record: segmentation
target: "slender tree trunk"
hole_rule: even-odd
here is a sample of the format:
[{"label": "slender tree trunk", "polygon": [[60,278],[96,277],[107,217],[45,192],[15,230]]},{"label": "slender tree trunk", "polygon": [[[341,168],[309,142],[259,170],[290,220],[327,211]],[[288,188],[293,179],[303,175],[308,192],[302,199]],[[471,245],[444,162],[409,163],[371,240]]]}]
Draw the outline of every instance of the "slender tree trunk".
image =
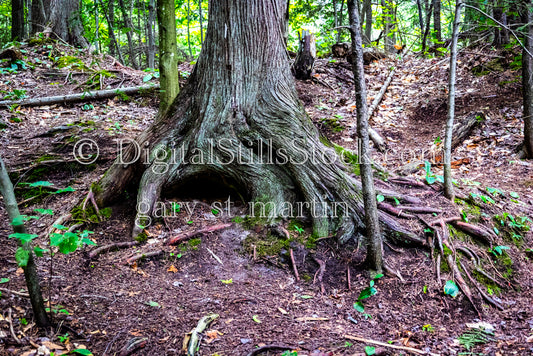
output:
[{"label": "slender tree trunk", "polygon": [[159,29],[159,49],[160,57],[159,61],[160,75],[160,84],[161,88],[160,97],[160,105],[159,110],[160,114],[164,114],[172,103],[179,92],[179,75],[177,63],[176,23],[175,20],[175,4],[174,0],[157,0],[157,10]]},{"label": "slender tree trunk", "polygon": [[11,37],[12,41],[23,41],[25,32],[24,29],[24,0],[11,0],[12,15],[11,20]]},{"label": "slender tree trunk", "polygon": [[383,16],[384,26],[384,36],[385,40],[384,43],[384,48],[387,53],[391,53],[394,52],[394,41],[392,37],[391,31],[393,27],[392,8],[392,0],[381,0],[381,4]]},{"label": "slender tree trunk", "polygon": [[462,0],[457,0],[455,14],[452,39],[450,60],[449,81],[448,117],[447,117],[445,133],[444,154],[444,192],[446,197],[454,201],[454,197],[453,180],[451,168],[452,142],[453,136],[453,126],[455,114],[455,90],[456,78],[457,56],[457,45],[459,34],[459,29],[461,17],[461,9],[463,5]]},{"label": "slender tree trunk", "polygon": [[[113,44],[116,51],[118,55],[119,59],[122,64],[126,64],[122,55],[118,41],[115,35],[114,28],[113,30],[114,24],[114,0],[109,0],[109,9],[107,14],[106,12],[106,19],[108,23],[108,28],[110,40],[110,48]],[[114,52],[110,50],[110,54]]]},{"label": "slender tree trunk", "polygon": [[[160,195],[181,187],[185,182],[211,178],[216,182],[236,187],[259,210],[249,211],[253,215],[260,216],[270,223],[291,213],[284,208],[297,207],[296,203],[307,203],[316,237],[324,237],[335,231],[342,243],[365,230],[361,183],[352,177],[333,149],[325,146],[299,100],[287,57],[284,39],[286,0],[219,0],[210,3],[208,26],[203,48],[188,81],[165,114],[158,115],[152,127],[144,131],[136,140],[136,145],[130,145],[110,168],[95,189],[97,202],[104,206],[117,199],[119,193],[132,182],[140,182],[137,199],[138,209],[132,235],[137,236],[153,217]],[[380,212],[379,218],[386,234],[397,241],[421,241],[416,235],[402,227],[395,217]],[[154,153],[153,149],[162,154],[151,154],[138,161],[133,161],[137,146]],[[268,205],[268,211],[261,209],[261,202]],[[272,161],[267,151],[273,152]],[[331,209],[335,201],[337,209]]]},{"label": "slender tree trunk", "polygon": [[[114,18],[115,14],[114,9],[114,0],[108,0],[108,5],[107,12],[104,11],[105,17],[107,21],[108,25],[108,31],[109,43],[108,50],[110,55],[114,57],[116,49],[118,52],[118,44],[114,32]],[[103,0],[99,0],[103,8],[104,8]],[[122,63],[125,64],[122,59],[121,60]]]},{"label": "slender tree trunk", "polygon": [[360,30],[360,22],[358,13],[355,4],[355,0],[348,0],[348,10],[350,22],[350,26],[352,49],[354,55],[353,68],[355,88],[357,117],[357,128],[360,150],[359,155],[361,163],[360,165],[362,190],[364,205],[366,233],[368,241],[367,248],[367,262],[371,269],[376,271],[382,274],[383,262],[383,253],[382,240],[379,223],[376,196],[374,188],[372,163],[368,132],[368,118],[367,93],[364,73],[362,40]]},{"label": "slender tree trunk", "polygon": [[190,57],[192,57],[193,56],[192,51],[191,41],[190,30],[190,11],[191,13],[190,4],[190,0],[187,0],[187,38],[189,53]]},{"label": "slender tree trunk", "polygon": [[433,8],[434,14],[434,25],[435,37],[437,42],[442,42],[441,18],[441,0],[434,0],[434,4]]},{"label": "slender tree trunk", "polygon": [[431,5],[429,5],[429,8],[426,13],[426,18],[425,29],[423,34],[422,43],[422,53],[424,54],[426,51],[427,38],[429,34],[431,21],[431,18],[433,11],[434,2],[431,2]]},{"label": "slender tree trunk", "polygon": [[372,14],[372,1],[370,0],[364,0],[363,7],[363,11],[365,14],[365,27],[364,40],[366,44],[370,44],[372,40],[372,21],[373,23]]},{"label": "slender tree trunk", "polygon": [[[337,4],[337,0],[333,0],[332,4],[334,12],[334,27],[336,28],[339,26],[338,23]],[[336,29],[336,34],[337,32],[336,39],[336,43],[339,43],[340,41],[340,29]]]},{"label": "slender tree trunk", "polygon": [[524,23],[528,24],[526,28],[526,32],[524,36],[524,47],[522,57],[522,78],[523,100],[524,135],[524,151],[527,158],[532,159],[533,157],[533,59],[530,54],[533,53],[533,13],[533,2],[530,0],[526,0],[523,18],[524,18]]},{"label": "slender tree trunk", "polygon": [[203,20],[202,3],[203,2],[202,0],[198,0],[199,12],[199,18],[200,30],[201,40],[201,44],[203,44],[204,37],[203,30]]},{"label": "slender tree trunk", "polygon": [[[36,324],[41,327],[48,327],[50,323],[45,309],[41,291],[39,279],[31,245],[30,242],[21,247],[29,252],[29,259],[26,266],[23,268],[31,304],[35,319]],[[0,193],[4,197],[4,202],[9,219],[12,223],[16,219],[20,218],[20,214],[14,193],[13,186],[10,180],[3,161],[0,156]],[[14,224],[13,227],[15,233],[27,234],[24,224]]]},{"label": "slender tree trunk", "polygon": [[98,2],[96,2],[94,3],[95,13],[95,36],[96,48],[97,52],[101,52],[101,48],[99,32],[100,23],[99,22],[99,6]]},{"label": "slender tree trunk", "polygon": [[136,60],[133,42],[132,38],[133,26],[131,19],[128,15],[125,7],[124,0],[119,0],[119,4],[121,8],[122,12],[123,20],[124,25],[129,29],[126,33],[128,45],[129,59],[130,62],[135,69],[139,69],[139,67]]},{"label": "slender tree trunk", "polygon": [[155,68],[155,40],[154,31],[156,12],[156,8],[155,10],[156,5],[155,0],[149,0],[149,12],[147,25],[148,43],[148,68]]},{"label": "slender tree trunk", "polygon": [[27,13],[26,20],[27,22],[25,26],[25,38],[30,38],[32,19],[32,0],[26,0],[26,9]]},{"label": "slender tree trunk", "polygon": [[423,11],[421,1],[422,0],[416,0],[416,3],[418,11],[419,22],[421,37],[421,39],[424,33],[424,28]]}]

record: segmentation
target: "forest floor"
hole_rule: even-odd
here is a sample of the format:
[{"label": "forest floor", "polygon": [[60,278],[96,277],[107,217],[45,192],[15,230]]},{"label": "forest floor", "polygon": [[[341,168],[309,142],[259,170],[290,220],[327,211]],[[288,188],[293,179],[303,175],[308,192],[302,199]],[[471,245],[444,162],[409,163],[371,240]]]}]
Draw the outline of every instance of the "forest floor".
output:
[{"label": "forest floor", "polygon": [[[0,204],[2,248],[0,252],[0,355],[62,355],[75,348],[88,348],[95,355],[126,355],[125,345],[141,340],[144,347],[134,351],[139,355],[182,355],[184,338],[210,312],[220,315],[203,334],[198,355],[246,355],[263,346],[279,345],[263,354],[317,355],[365,355],[365,347],[375,346],[379,355],[403,355],[411,353],[373,344],[371,340],[446,355],[533,355],[533,320],[532,233],[524,226],[511,225],[508,217],[533,217],[533,163],[516,157],[522,137],[520,71],[513,68],[514,52],[471,49],[460,54],[458,82],[458,119],[482,111],[485,118],[454,151],[454,175],[461,195],[474,194],[475,204],[459,203],[438,217],[462,216],[499,231],[503,249],[489,251],[487,245],[475,244],[468,236],[455,232],[452,238],[466,240],[488,266],[487,272],[500,281],[500,286],[488,282],[482,287],[505,307],[501,312],[476,297],[481,319],[461,292],[455,299],[443,293],[443,283],[454,276],[443,268],[441,280],[437,280],[435,263],[430,250],[385,245],[387,264],[402,277],[388,274],[374,282],[377,293],[364,301],[364,314],[353,308],[360,294],[371,282],[362,264],[365,255],[358,245],[340,246],[331,239],[310,242],[306,221],[286,222],[292,242],[268,235],[263,226],[252,223],[244,203],[216,210],[210,204],[228,199],[224,192],[190,192],[178,197],[165,197],[167,202],[181,205],[174,216],[147,228],[148,240],[136,246],[88,257],[94,246],[68,255],[54,254],[52,277],[50,255],[37,259],[45,298],[51,300],[53,321],[62,326],[53,333],[43,333],[34,326],[28,299],[10,292],[25,290],[24,277],[14,258],[16,242],[6,237],[11,233],[4,205]],[[117,151],[116,139],[134,138],[154,121],[158,104],[152,93],[136,96],[73,104],[2,109],[0,119],[5,124],[0,136],[0,154],[11,172],[22,214],[37,215],[35,208],[53,209],[54,215],[27,222],[29,230],[40,237],[34,241],[46,248],[46,232],[58,217],[72,210],[112,163]],[[448,60],[441,58],[426,59],[407,56],[403,61],[381,60],[365,65],[370,103],[394,65],[399,69],[370,123],[387,141],[387,152],[374,154],[375,162],[391,173],[388,177],[402,175],[424,182],[428,174],[423,165],[440,149],[446,115]],[[0,88],[9,98],[46,96],[84,91],[90,86],[132,86],[154,81],[147,73],[119,66],[109,57],[90,56],[53,43],[24,48],[24,61],[10,73],[4,68]],[[319,59],[314,80],[296,82],[300,97],[320,132],[332,142],[353,150],[356,145],[351,133],[355,125],[353,82],[350,67],[344,59]],[[127,192],[124,200],[112,208],[112,215],[99,224],[90,222],[95,216],[77,217],[93,234],[89,237],[100,246],[130,239],[136,192]],[[80,139],[93,139],[100,147],[99,160],[88,166],[76,162],[71,151]],[[202,235],[176,247],[161,247],[164,240],[207,227],[232,222],[230,228]],[[401,191],[420,197],[426,205],[445,206],[440,189],[405,188]],[[139,252],[164,248],[162,255],[128,264],[127,259]],[[495,333],[483,340],[468,346],[481,322]],[[292,248],[300,279],[296,280],[288,250]],[[53,187],[34,187],[20,183],[51,182]],[[434,175],[442,174],[438,159],[430,166]],[[184,78],[192,70],[190,65],[181,66]],[[320,279],[318,260],[326,264]],[[354,340],[353,336],[369,339],[363,342]]]}]

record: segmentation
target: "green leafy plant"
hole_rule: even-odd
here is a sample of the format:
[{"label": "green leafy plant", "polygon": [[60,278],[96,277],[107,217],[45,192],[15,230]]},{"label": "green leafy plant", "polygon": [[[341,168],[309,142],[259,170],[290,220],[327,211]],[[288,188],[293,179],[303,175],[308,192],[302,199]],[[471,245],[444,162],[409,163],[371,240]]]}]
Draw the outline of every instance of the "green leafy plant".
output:
[{"label": "green leafy plant", "polygon": [[357,301],[353,306],[355,310],[361,313],[364,313],[365,307],[364,309],[364,304],[361,302],[364,300],[376,294],[377,294],[377,290],[375,287],[375,281],[380,278],[383,277],[383,274],[378,274],[369,282],[369,286],[362,290],[359,295]]},{"label": "green leafy plant", "polygon": [[365,346],[364,350],[366,355],[369,356],[375,355],[376,351],[376,348],[372,346]]},{"label": "green leafy plant", "polygon": [[479,328],[471,328],[466,331],[460,336],[458,338],[459,343],[469,352],[475,345],[480,344],[484,344],[495,340],[493,332]]},{"label": "green leafy plant", "polygon": [[503,246],[499,245],[501,246],[497,246],[488,249],[488,252],[492,253],[494,256],[498,257],[503,255],[503,251],[506,250],[510,249],[511,248],[507,246]]},{"label": "green leafy plant", "polygon": [[444,288],[444,294],[449,295],[454,298],[458,295],[459,291],[458,287],[454,281],[448,280],[445,285]]},{"label": "green leafy plant", "polygon": [[443,183],[444,181],[443,177],[439,175],[434,175],[431,171],[431,163],[427,161],[425,161],[425,163],[424,168],[426,173],[426,177],[425,178],[427,183],[431,185],[438,181],[439,182]]},{"label": "green leafy plant", "polygon": [[422,326],[422,330],[426,332],[434,332],[434,326],[433,328],[431,324],[427,324]]}]

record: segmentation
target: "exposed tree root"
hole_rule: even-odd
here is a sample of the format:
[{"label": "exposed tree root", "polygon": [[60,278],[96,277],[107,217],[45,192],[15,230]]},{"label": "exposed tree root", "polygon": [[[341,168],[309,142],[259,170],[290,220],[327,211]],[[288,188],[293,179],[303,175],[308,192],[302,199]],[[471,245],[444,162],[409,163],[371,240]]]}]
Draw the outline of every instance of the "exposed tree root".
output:
[{"label": "exposed tree root", "polygon": [[292,248],[289,249],[290,260],[291,258],[291,263],[296,280],[296,281],[300,281],[300,279],[297,267],[294,256],[294,253]]},{"label": "exposed tree root", "polygon": [[126,248],[134,246],[138,244],[138,242],[136,241],[126,241],[128,242],[124,242],[114,243],[102,246],[92,250],[88,255],[90,259],[93,259],[99,255],[99,254],[107,252],[115,249]]},{"label": "exposed tree root", "polygon": [[319,265],[319,269],[316,271],[313,282],[315,285],[317,278],[319,282],[322,295],[325,294],[325,288],[323,282],[323,277],[325,270],[325,266],[326,268],[325,262],[315,257],[313,257],[314,261]]},{"label": "exposed tree root", "polygon": [[131,355],[140,349],[145,347],[147,343],[148,339],[148,338],[137,337],[129,340],[125,346],[120,350],[118,355],[121,356],[127,356]]},{"label": "exposed tree root", "polygon": [[197,236],[204,234],[221,230],[231,227],[233,225],[230,223],[225,223],[227,224],[223,224],[215,225],[202,229],[191,232],[181,234],[174,237],[170,239],[165,243],[168,245],[174,245],[191,239],[196,237]]},{"label": "exposed tree root", "polygon": [[479,239],[483,242],[492,246],[492,245],[497,237],[495,234],[483,227],[467,223],[460,221],[452,221],[453,226],[465,232],[474,237]]},{"label": "exposed tree root", "polygon": [[460,264],[462,269],[467,277],[471,283],[477,289],[479,293],[487,302],[495,307],[500,310],[504,310],[503,306],[496,301],[485,293],[478,284],[472,277],[467,269],[464,264],[460,261],[459,262]]}]

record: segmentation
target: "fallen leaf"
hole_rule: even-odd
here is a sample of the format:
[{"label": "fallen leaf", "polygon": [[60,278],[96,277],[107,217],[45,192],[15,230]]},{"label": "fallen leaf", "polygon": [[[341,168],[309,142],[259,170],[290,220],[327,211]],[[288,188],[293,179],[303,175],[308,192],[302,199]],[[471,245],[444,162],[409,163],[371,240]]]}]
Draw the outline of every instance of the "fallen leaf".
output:
[{"label": "fallen leaf", "polygon": [[278,307],[278,311],[279,311],[283,314],[285,315],[289,313],[288,312],[282,308],[280,307]]},{"label": "fallen leaf", "polygon": [[178,272],[178,269],[173,265],[172,265],[166,270],[169,272],[174,273]]}]

